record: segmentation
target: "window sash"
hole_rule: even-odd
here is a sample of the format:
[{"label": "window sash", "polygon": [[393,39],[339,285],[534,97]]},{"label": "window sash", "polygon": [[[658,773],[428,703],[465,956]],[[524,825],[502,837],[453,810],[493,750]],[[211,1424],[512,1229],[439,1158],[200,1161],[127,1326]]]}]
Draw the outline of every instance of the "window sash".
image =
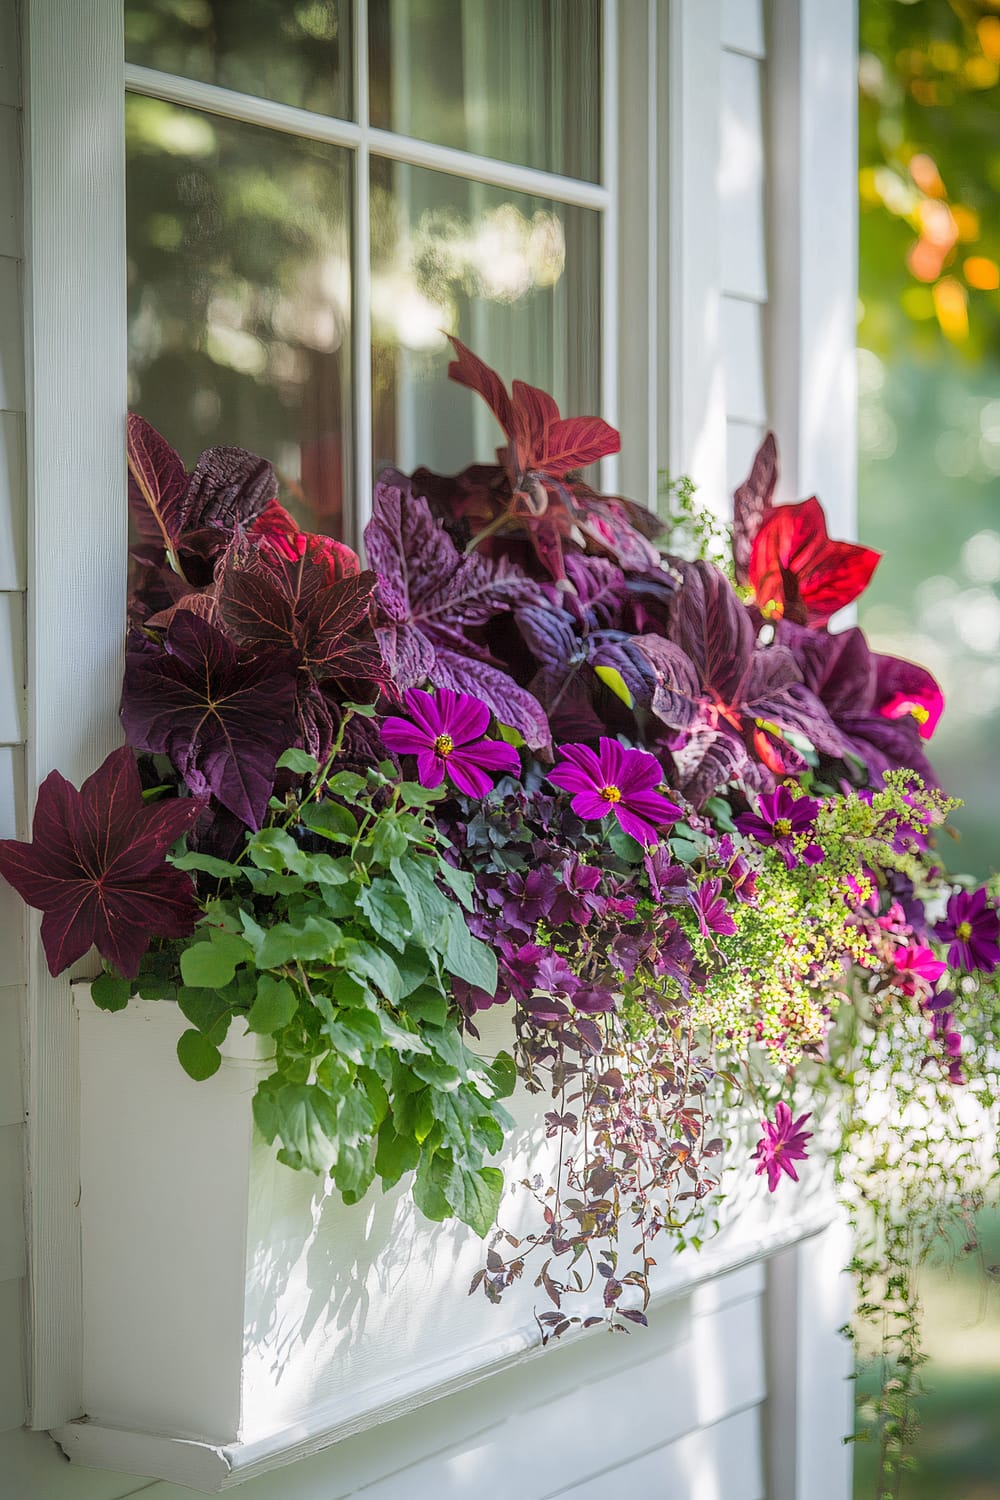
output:
[{"label": "window sash", "polygon": [[[343,511],[346,539],[359,549],[370,512],[373,486],[370,195],[370,159],[372,155],[505,189],[597,211],[601,217],[601,415],[616,426],[618,378],[618,0],[602,0],[602,169],[598,184],[430,142],[369,124],[368,0],[355,0],[352,67],[355,121],[326,115],[135,64],[124,64],[125,91],[347,149],[353,153],[353,221],[351,226],[354,503]],[[601,462],[600,482],[607,491],[617,489],[618,458],[612,457]],[[643,498],[655,504],[655,494]]]}]

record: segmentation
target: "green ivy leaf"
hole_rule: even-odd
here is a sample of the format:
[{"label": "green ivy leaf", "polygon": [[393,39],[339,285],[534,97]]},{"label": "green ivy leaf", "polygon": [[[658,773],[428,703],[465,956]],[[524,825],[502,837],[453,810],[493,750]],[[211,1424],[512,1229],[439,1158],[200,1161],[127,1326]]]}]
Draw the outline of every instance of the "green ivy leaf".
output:
[{"label": "green ivy leaf", "polygon": [[104,972],[91,983],[91,996],[93,1001],[100,1009],[110,1012],[116,1012],[126,1008],[131,997],[131,985],[129,981],[115,974]]},{"label": "green ivy leaf", "polygon": [[304,825],[312,831],[332,841],[339,842],[353,842],[358,832],[356,819],[349,809],[334,801],[324,801],[317,803],[311,803],[302,808],[300,815]]},{"label": "green ivy leaf", "polygon": [[361,888],[358,904],[367,917],[375,933],[401,953],[405,951],[407,940],[412,932],[413,924],[410,908],[404,895],[396,882],[383,877],[376,877],[369,886]]},{"label": "green ivy leaf", "polygon": [[287,769],[298,775],[315,775],[319,768],[319,764],[315,757],[300,748],[290,748],[283,753],[276,762],[276,769]]},{"label": "green ivy leaf", "polygon": [[397,1134],[390,1119],[386,1119],[379,1129],[375,1162],[376,1171],[383,1181],[384,1189],[393,1186],[406,1173],[416,1168],[420,1160],[420,1146],[412,1136]]},{"label": "green ivy leaf", "polygon": [[471,872],[455,868],[443,859],[439,863],[439,871],[440,876],[450,888],[461,904],[466,910],[473,911],[473,893],[475,880]]},{"label": "green ivy leaf", "polygon": [[182,1013],[191,1024],[204,1034],[211,1034],[223,1017],[228,1018],[231,1014],[229,1005],[213,990],[183,986],[177,991],[177,1004]]},{"label": "green ivy leaf", "polygon": [[624,831],[615,821],[608,834],[608,842],[613,852],[630,865],[636,865],[642,862],[645,852],[643,846]]},{"label": "green ivy leaf", "polygon": [[400,818],[396,815],[385,813],[377,822],[370,836],[371,847],[374,858],[381,864],[387,867],[406,852],[409,842]]},{"label": "green ivy leaf", "polygon": [[264,973],[258,980],[256,996],[246,1019],[247,1029],[256,1034],[273,1035],[289,1024],[295,1015],[298,1005],[296,994],[291,984],[285,979],[277,979],[272,975]]},{"label": "green ivy leaf", "polygon": [[237,966],[252,956],[252,949],[246,939],[234,934],[213,928],[210,940],[198,942],[185,949],[181,954],[180,966],[182,979],[185,986],[215,989],[221,989],[232,980]]},{"label": "green ivy leaf", "polygon": [[221,1065],[221,1054],[217,1046],[199,1030],[186,1030],[177,1041],[177,1054],[180,1064],[191,1078],[197,1081],[203,1081],[214,1075]]},{"label": "green ivy leaf", "polygon": [[298,928],[287,922],[280,922],[267,929],[257,949],[256,962],[259,969],[275,969],[297,960],[303,962],[318,961],[333,962],[342,944],[341,932],[335,923],[326,919],[310,916]]},{"label": "green ivy leaf", "polygon": [[491,997],[495,995],[498,982],[498,972],[496,956],[488,946],[470,933],[462,910],[452,907],[449,914],[445,960],[450,973],[481,989]]},{"label": "green ivy leaf", "polygon": [[350,799],[357,798],[365,789],[365,778],[357,773],[348,771],[339,771],[329,778],[326,784],[326,789],[330,794]]},{"label": "green ivy leaf", "polygon": [[460,1188],[460,1193],[455,1185],[452,1189],[452,1206],[457,1216],[482,1238],[486,1237],[495,1224],[504,1185],[503,1172],[498,1168],[486,1166],[474,1171],[457,1170],[456,1174]]}]

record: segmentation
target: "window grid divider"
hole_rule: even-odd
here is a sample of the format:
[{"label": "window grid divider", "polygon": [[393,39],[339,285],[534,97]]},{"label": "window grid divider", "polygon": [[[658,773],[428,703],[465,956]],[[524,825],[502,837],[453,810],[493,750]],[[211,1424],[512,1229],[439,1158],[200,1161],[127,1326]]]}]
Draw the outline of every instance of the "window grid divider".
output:
[{"label": "window grid divider", "polygon": [[[370,125],[369,107],[368,0],[355,0],[352,66],[356,121],[330,116],[136,64],[125,63],[125,91],[352,151],[352,357],[354,502],[345,515],[348,542],[360,551],[364,529],[371,512],[373,482],[370,221],[370,157],[374,154],[393,161],[601,213],[601,411],[611,425],[617,425],[619,340],[618,287],[619,112],[618,107],[618,0],[603,0],[602,21],[601,107],[602,111],[601,183],[593,183],[425,141]],[[601,483],[609,492],[617,489],[619,461],[614,455],[600,462]]]}]

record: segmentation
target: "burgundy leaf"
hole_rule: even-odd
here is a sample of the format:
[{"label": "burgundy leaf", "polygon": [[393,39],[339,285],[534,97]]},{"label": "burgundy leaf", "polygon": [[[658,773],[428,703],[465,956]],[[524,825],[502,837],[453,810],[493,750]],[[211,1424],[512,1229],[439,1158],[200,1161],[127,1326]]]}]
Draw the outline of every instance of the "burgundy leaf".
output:
[{"label": "burgundy leaf", "polygon": [[248,661],[239,657],[233,644],[211,623],[188,612],[178,612],[167,631],[162,652],[155,656],[136,644],[127,652],[121,715],[128,739],[139,749],[166,754],[195,795],[211,791],[222,804],[253,829],[260,827],[273,786],[276,759],[296,739],[296,658],[290,651],[271,650]]},{"label": "burgundy leaf", "polygon": [[765,519],[772,509],[773,499],[779,475],[779,467],[776,441],[773,433],[768,431],[755,455],[749,476],[734,493],[734,518],[732,547],[736,582],[742,586],[749,584],[749,564],[754,541]]},{"label": "burgundy leaf", "polygon": [[127,460],[129,476],[129,498],[133,519],[140,536],[148,540],[158,540],[166,554],[176,560],[176,550],[184,525],[185,511],[184,502],[189,478],[180,456],[146,420],[131,412],[127,419]]},{"label": "burgundy leaf", "polygon": [[749,564],[749,580],[762,613],[775,618],[787,617],[795,622],[813,627],[825,625],[834,613],[857,598],[868,585],[881,555],[865,546],[829,539],[824,513],[818,500],[813,497],[797,504],[779,506],[768,514],[754,541]]},{"label": "burgundy leaf", "polygon": [[191,932],[199,915],[191,878],[166,863],[164,855],[201,813],[202,803],[188,798],[146,804],[133,753],[126,746],[112,753],[78,791],[55,770],[40,785],[30,844],[0,840],[0,871],[27,903],[43,911],[41,936],[50,973],[57,975],[95,946],[126,978],[134,978],[151,937],[184,937]]},{"label": "burgundy leaf", "polygon": [[378,646],[367,624],[376,575],[369,571],[331,581],[325,558],[308,547],[297,557],[289,558],[273,548],[260,549],[245,541],[230,548],[219,583],[219,615],[228,632],[242,649],[254,652],[278,647],[294,652],[299,664],[319,680],[328,677],[379,680],[384,675]]},{"label": "burgundy leaf", "polygon": [[533,750],[547,746],[550,738],[545,714],[536,700],[501,669],[489,663],[489,654],[476,632],[496,615],[507,612],[519,601],[536,593],[536,585],[506,561],[495,564],[476,553],[462,558],[440,523],[433,520],[426,499],[382,482],[376,486],[373,515],[365,534],[366,552],[378,575],[376,630],[388,670],[400,691],[427,683],[478,696],[501,721],[518,729]]},{"label": "burgundy leaf", "polygon": [[276,496],[277,486],[273,469],[268,461],[241,448],[223,446],[206,449],[201,455],[190,479],[185,499],[185,529],[192,531],[206,529],[222,531],[231,534],[237,529],[249,526]]}]

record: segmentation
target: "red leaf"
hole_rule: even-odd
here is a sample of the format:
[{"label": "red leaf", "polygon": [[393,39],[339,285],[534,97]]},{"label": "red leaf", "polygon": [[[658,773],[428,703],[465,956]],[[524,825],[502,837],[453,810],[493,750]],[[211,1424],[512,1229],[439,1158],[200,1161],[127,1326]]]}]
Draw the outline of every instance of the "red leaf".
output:
[{"label": "red leaf", "polygon": [[733,557],[736,582],[744,587],[749,581],[749,565],[753,544],[766,517],[771,511],[779,474],[777,447],[773,432],[768,432],[755,455],[749,476],[734,493]]},{"label": "red leaf", "polygon": [[570,470],[584,467],[608,455],[619,452],[621,446],[619,433],[602,419],[593,416],[555,421],[547,430],[545,448],[534,466],[561,479]]},{"label": "red leaf", "polygon": [[513,439],[513,412],[511,402],[505,387],[499,376],[457,339],[451,336],[450,340],[458,358],[449,364],[448,374],[451,379],[481,395],[490,407],[508,439]]},{"label": "red leaf", "polygon": [[775,508],[764,522],[753,545],[748,574],[760,609],[765,615],[815,627],[824,625],[837,610],[853,601],[867,587],[881,554],[857,544],[830,540],[820,502],[814,497],[805,501]]},{"label": "red leaf", "polygon": [[203,804],[191,799],[145,804],[134,754],[126,746],[112,753],[78,791],[55,770],[49,774],[40,786],[30,845],[12,840],[0,841],[0,871],[27,903],[43,911],[41,934],[50,973],[57,975],[95,946],[126,978],[134,978],[151,936],[182,937],[191,932],[199,914],[191,878],[165,863],[165,853],[197,818]]},{"label": "red leaf", "polygon": [[292,517],[276,499],[272,499],[249,528],[249,536],[262,545],[270,548],[287,560],[294,561],[307,553],[315,560],[324,564],[327,572],[327,581],[332,583],[341,578],[358,574],[361,570],[359,558],[347,545],[324,535],[308,533],[300,530]]}]

